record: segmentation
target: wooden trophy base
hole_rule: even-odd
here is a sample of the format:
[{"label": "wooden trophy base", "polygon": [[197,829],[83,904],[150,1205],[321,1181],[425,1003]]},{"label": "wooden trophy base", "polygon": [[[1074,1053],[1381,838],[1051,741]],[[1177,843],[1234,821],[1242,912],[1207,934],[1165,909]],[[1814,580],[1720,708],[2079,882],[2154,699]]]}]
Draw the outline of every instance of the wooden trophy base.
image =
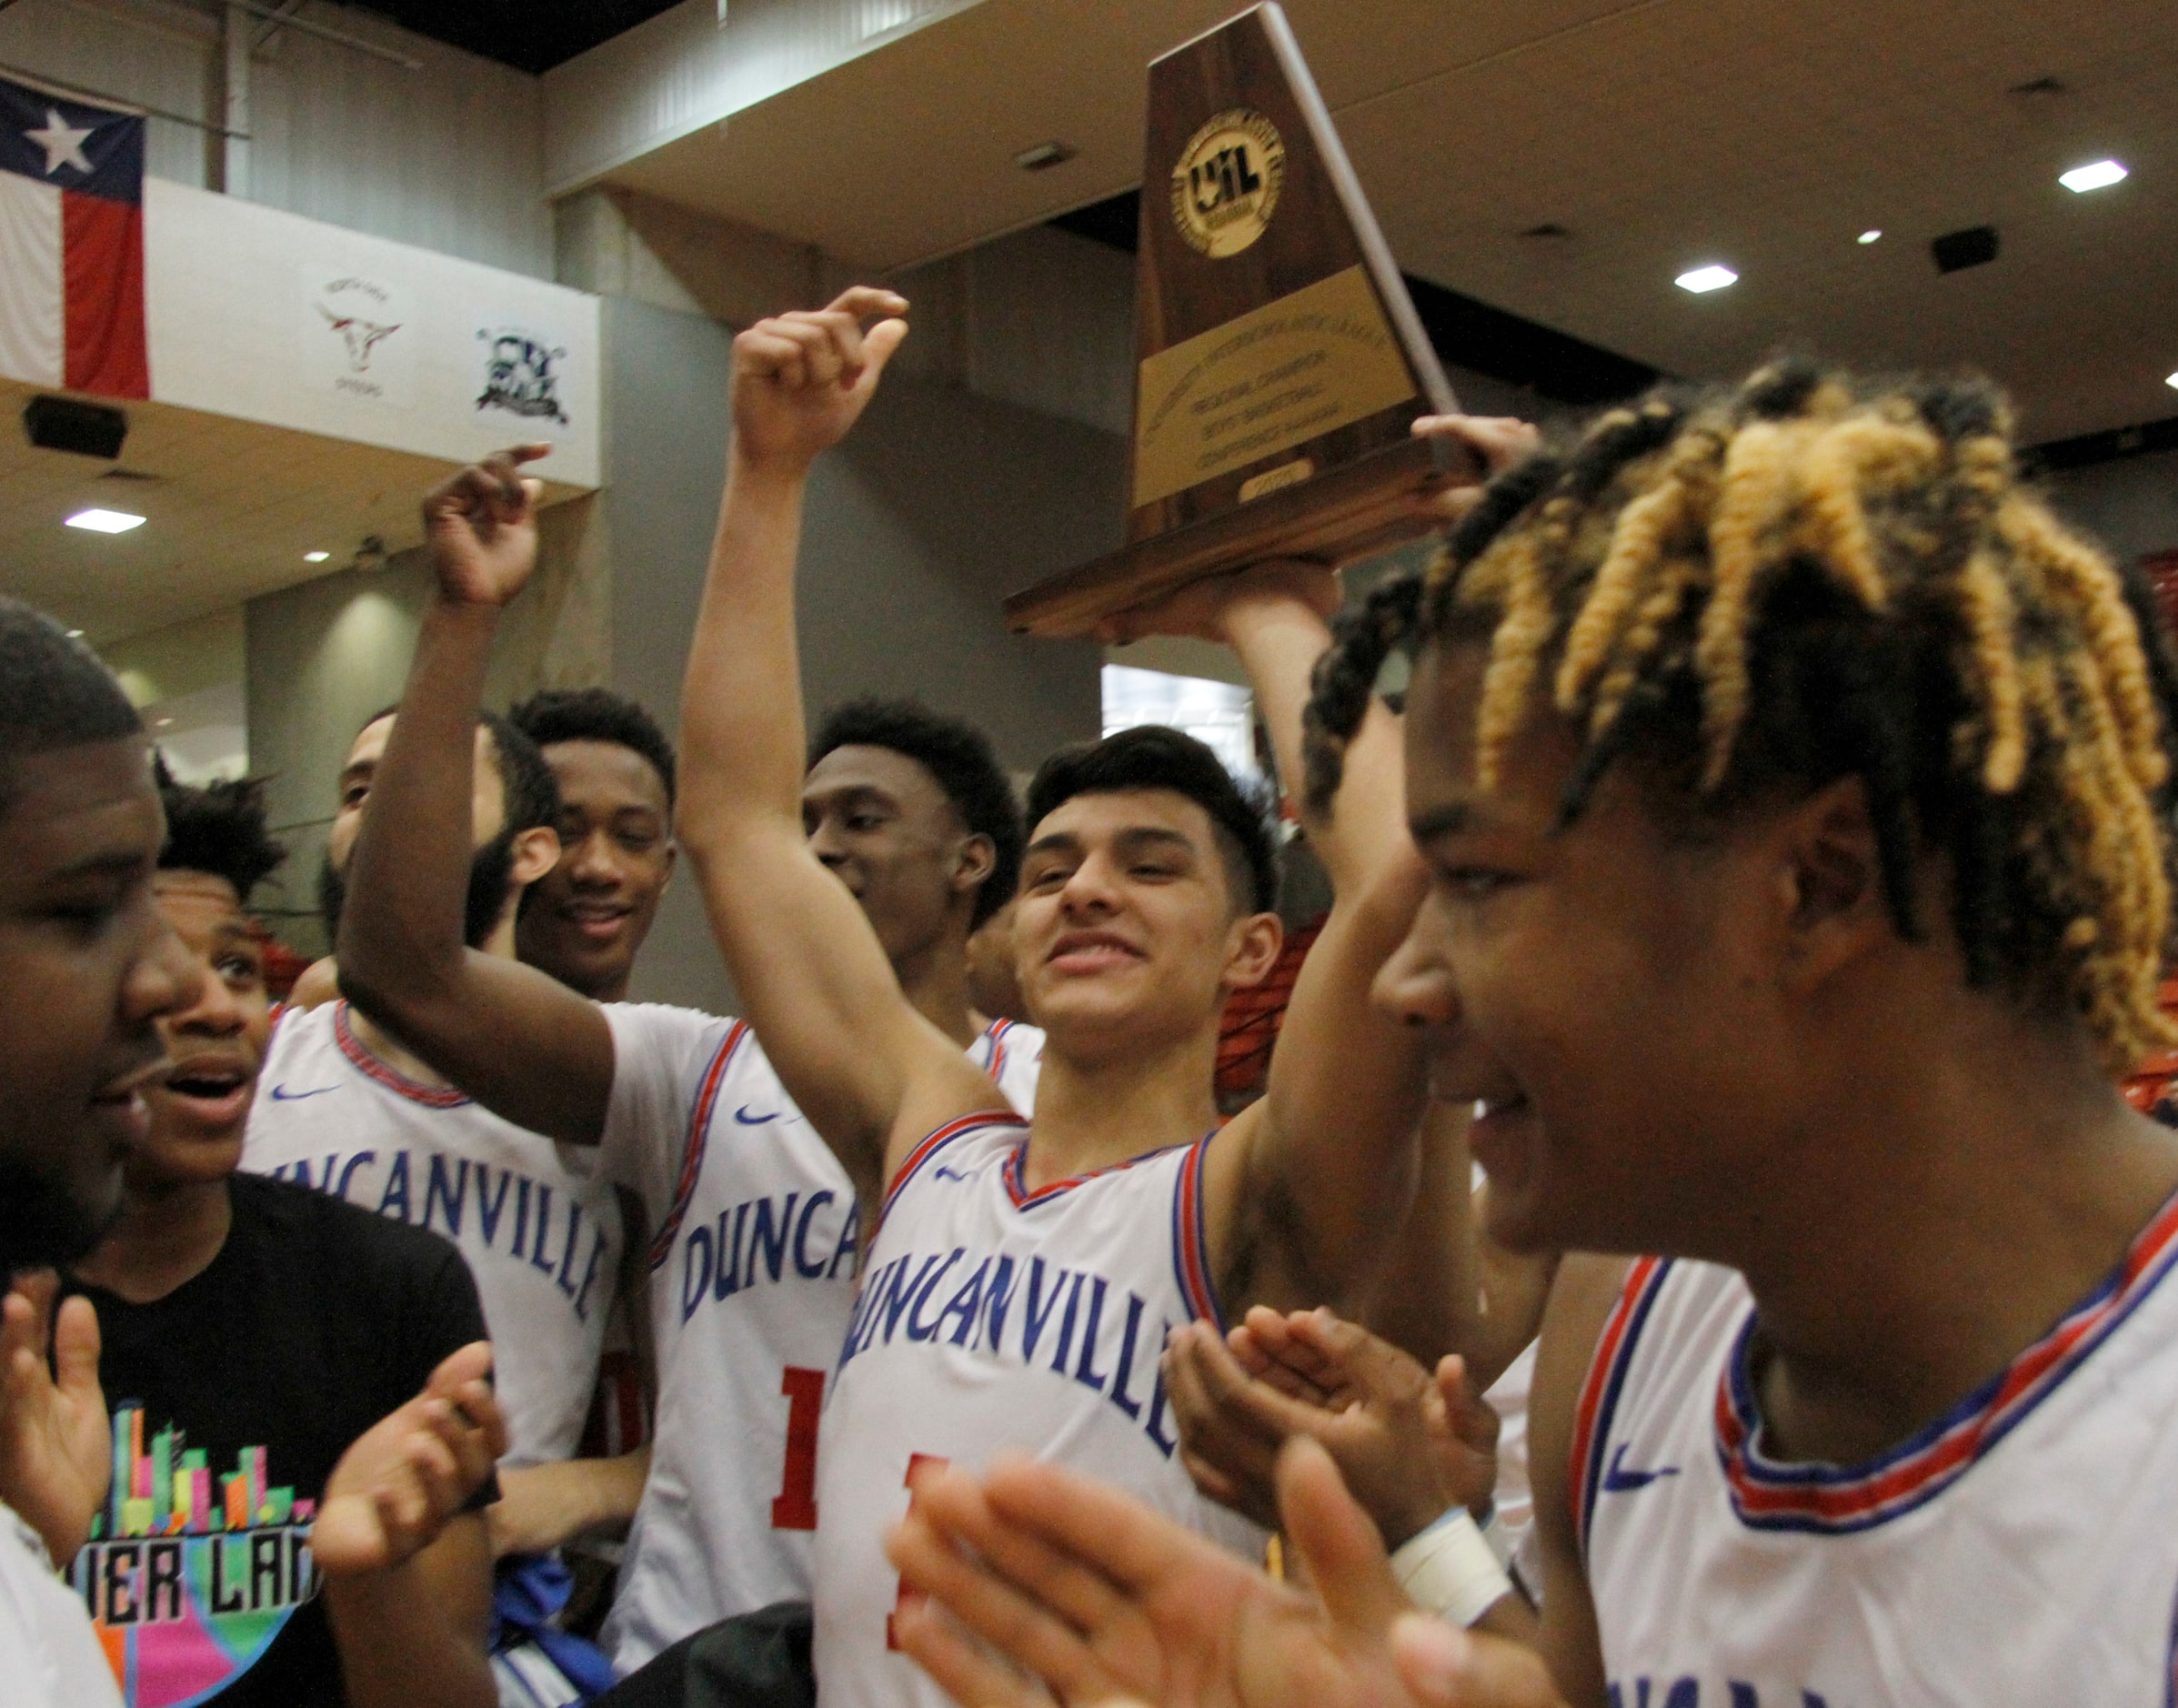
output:
[{"label": "wooden trophy base", "polygon": [[1457,440],[1415,439],[1386,447],[1309,480],[1273,490],[1237,510],[1214,515],[1131,544],[1012,595],[1003,604],[1010,629],[1048,638],[1091,638],[1106,618],[1154,601],[1194,581],[1235,572],[1268,559],[1295,558],[1340,564],[1422,536],[1440,525],[1424,508],[1428,497],[1477,476],[1471,454]]}]

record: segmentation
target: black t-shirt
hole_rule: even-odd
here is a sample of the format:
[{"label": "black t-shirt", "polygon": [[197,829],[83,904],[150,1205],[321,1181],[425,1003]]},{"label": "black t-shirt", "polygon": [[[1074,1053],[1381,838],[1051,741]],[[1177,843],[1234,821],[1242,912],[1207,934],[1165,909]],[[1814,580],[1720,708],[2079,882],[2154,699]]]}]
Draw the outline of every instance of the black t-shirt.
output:
[{"label": "black t-shirt", "polygon": [[333,1637],[306,1542],[319,1494],[343,1452],[371,1426],[415,1396],[447,1354],[487,1335],[476,1290],[461,1255],[448,1241],[289,1182],[240,1174],[231,1180],[232,1231],[207,1269],[158,1301],[135,1305],[95,1286],[73,1285],[96,1306],[103,1340],[100,1377],[114,1422],[114,1479],[107,1504],[68,1575],[92,1611],[131,1708],[217,1703],[220,1708],[311,1708],[345,1702]]}]

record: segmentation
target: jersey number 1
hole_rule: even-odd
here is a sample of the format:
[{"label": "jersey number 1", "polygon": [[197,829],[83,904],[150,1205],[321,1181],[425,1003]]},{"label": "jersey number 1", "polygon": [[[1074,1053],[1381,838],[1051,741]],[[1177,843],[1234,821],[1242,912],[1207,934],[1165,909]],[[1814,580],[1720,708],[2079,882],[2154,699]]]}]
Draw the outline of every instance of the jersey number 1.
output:
[{"label": "jersey number 1", "polygon": [[776,1530],[813,1531],[817,1526],[816,1474],[819,1422],[827,1372],[821,1370],[785,1366],[780,1389],[789,1402],[781,1490],[771,1505],[771,1524]]},{"label": "jersey number 1", "polygon": [[[896,1622],[898,1615],[928,1598],[920,1592],[910,1590],[904,1582],[898,1585],[895,1608],[887,1617],[886,1646],[888,1651],[897,1651],[900,1646],[897,1637]],[[946,1457],[912,1452],[903,1482],[911,1492],[918,1470],[927,1464],[942,1468],[950,1462]]]}]

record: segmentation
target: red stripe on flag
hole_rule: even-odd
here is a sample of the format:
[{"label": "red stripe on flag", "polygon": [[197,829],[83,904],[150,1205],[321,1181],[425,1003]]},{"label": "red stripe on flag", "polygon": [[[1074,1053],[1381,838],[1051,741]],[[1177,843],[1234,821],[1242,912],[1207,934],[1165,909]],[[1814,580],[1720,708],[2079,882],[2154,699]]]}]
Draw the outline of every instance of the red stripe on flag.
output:
[{"label": "red stripe on flag", "polygon": [[144,303],[144,248],[141,206],[64,190],[62,197],[65,322],[65,385],[69,389],[120,397],[149,398],[150,391]]}]

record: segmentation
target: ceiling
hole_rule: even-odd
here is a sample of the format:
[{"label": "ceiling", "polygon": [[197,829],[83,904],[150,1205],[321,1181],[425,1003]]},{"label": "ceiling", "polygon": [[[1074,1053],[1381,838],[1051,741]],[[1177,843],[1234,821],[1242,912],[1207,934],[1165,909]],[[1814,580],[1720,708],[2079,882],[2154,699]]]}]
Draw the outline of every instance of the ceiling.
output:
[{"label": "ceiling", "polygon": [[[1440,0],[1287,0],[1287,9],[1400,262],[1412,273],[1641,362],[1685,376],[1731,375],[1787,340],[1862,367],[1984,365],[2015,390],[2031,439],[2058,438],[2171,415],[2178,337],[2178,43],[2166,0],[2103,0],[2076,8],[2034,0],[1842,0],[1796,8],[1731,0],[1529,0],[1519,7]],[[874,270],[898,269],[1108,196],[1139,180],[1146,61],[1233,10],[1233,0],[988,0],[617,169],[612,180],[822,247]],[[1987,222],[2000,228],[2002,253],[1992,265],[1939,277],[1927,249],[1935,236]],[[2085,196],[2062,190],[2058,172],[2106,154],[2133,168],[2128,183]],[[1738,286],[1701,297],[1672,286],[1677,273],[1713,260],[1738,269]],[[1012,166],[1015,153],[1049,138],[1078,151],[1067,164],[1032,175]],[[2012,92],[2047,78],[2055,92]]]},{"label": "ceiling", "polygon": [[411,31],[534,75],[544,72],[672,7],[676,0],[371,0],[362,8],[391,19]]},{"label": "ceiling", "polygon": [[[81,628],[94,644],[147,631],[349,566],[365,537],[376,534],[390,552],[419,544],[418,497],[449,471],[445,461],[156,403],[128,404],[129,433],[118,463],[31,446],[16,423],[36,387],[0,379],[0,588]],[[146,524],[123,535],[101,535],[62,526],[65,516],[92,506],[144,515]],[[306,563],[305,552],[328,551],[323,563]],[[573,490],[547,488],[547,503]]]}]

